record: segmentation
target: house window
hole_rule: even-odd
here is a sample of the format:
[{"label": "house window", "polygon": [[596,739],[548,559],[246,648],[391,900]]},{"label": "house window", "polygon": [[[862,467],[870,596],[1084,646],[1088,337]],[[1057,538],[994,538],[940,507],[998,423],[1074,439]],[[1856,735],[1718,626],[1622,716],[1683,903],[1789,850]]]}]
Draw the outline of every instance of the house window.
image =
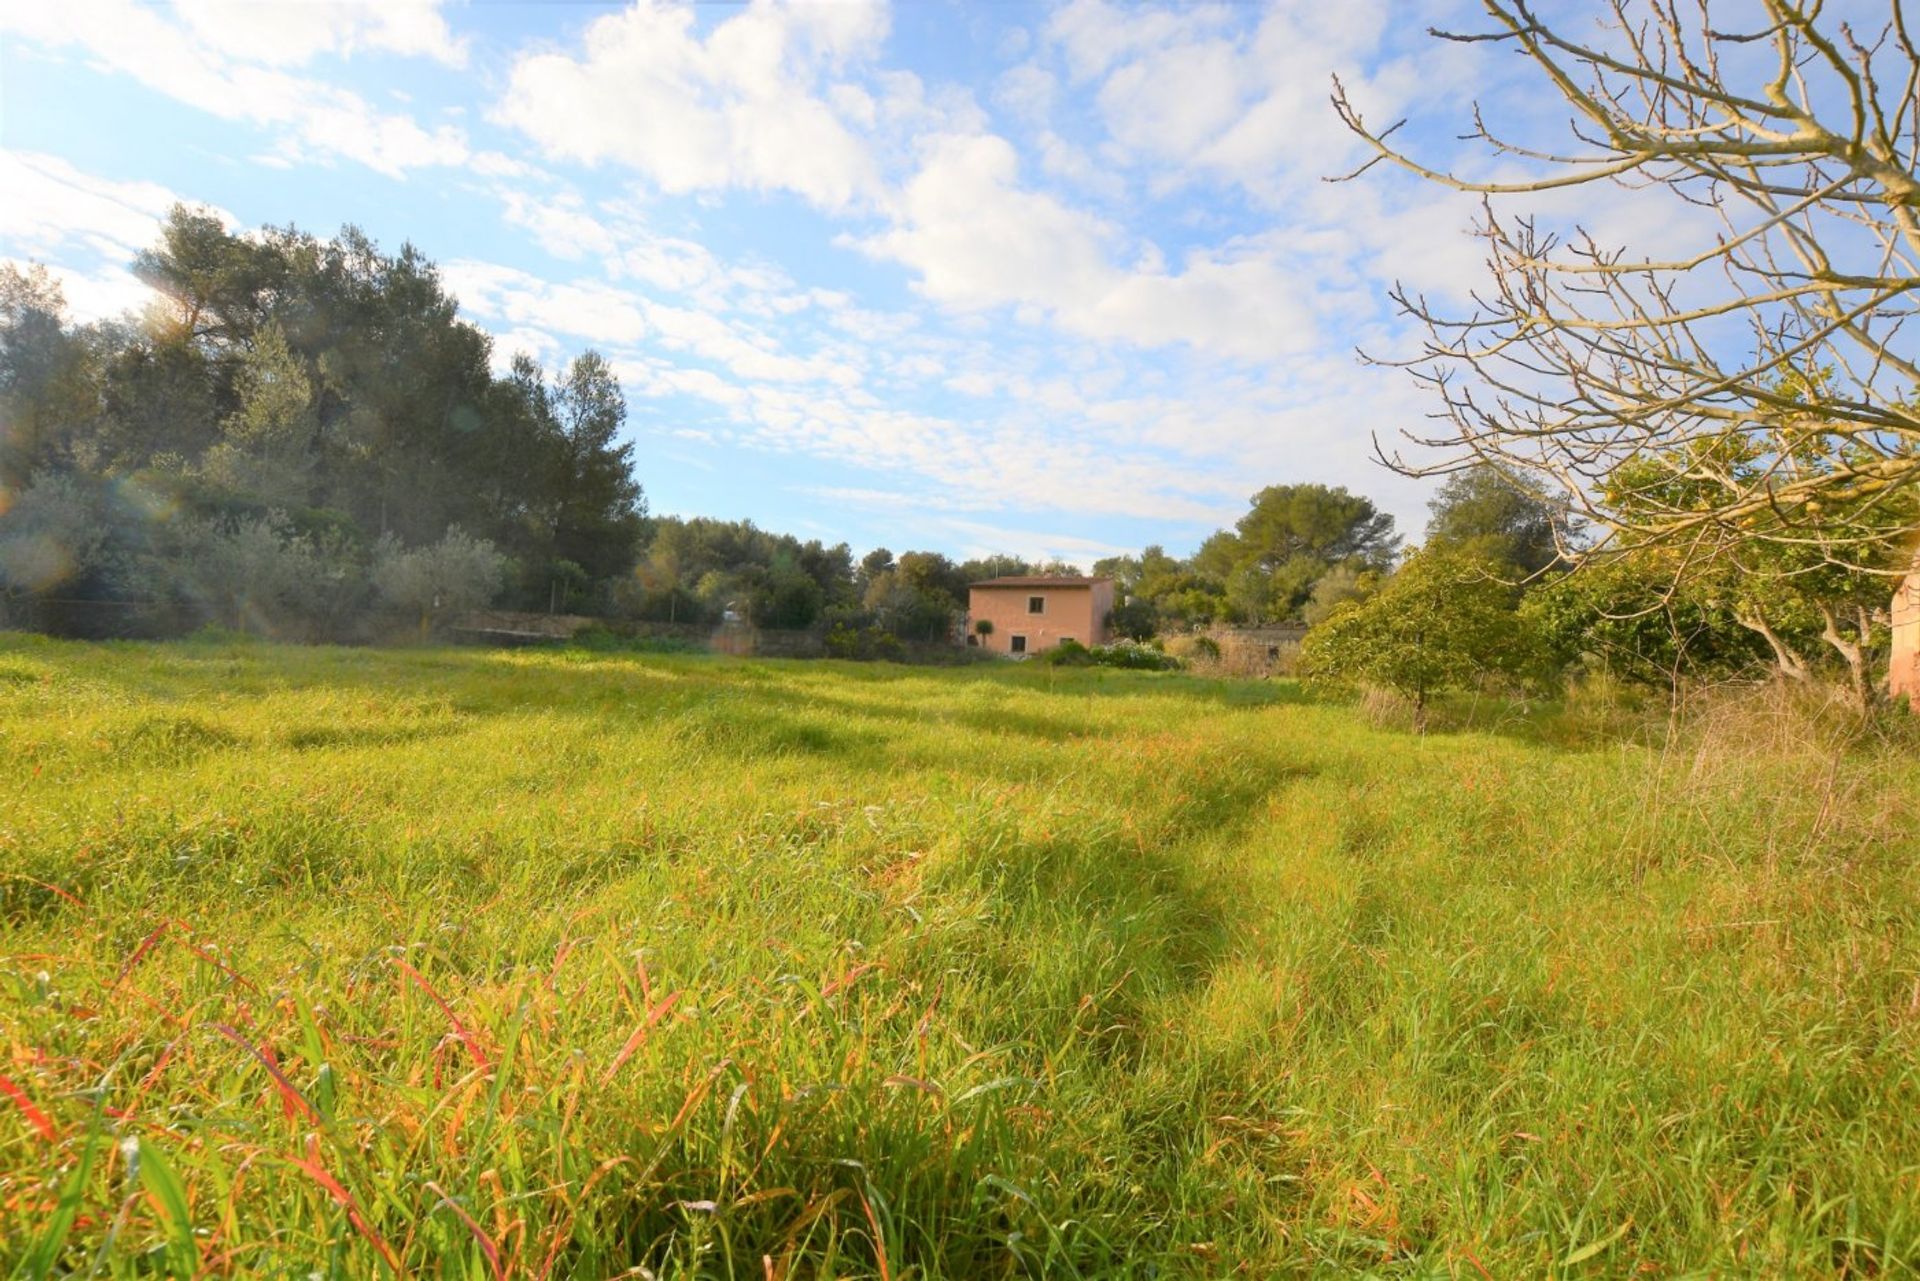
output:
[{"label": "house window", "polygon": [[1012,653],[1022,653],[1026,652],[1026,637],[1023,635],[1016,634],[1010,637],[1010,649]]},{"label": "house window", "polygon": [[1041,596],[1031,596],[1028,600],[1028,614],[1043,614],[1045,607],[1045,598]]}]

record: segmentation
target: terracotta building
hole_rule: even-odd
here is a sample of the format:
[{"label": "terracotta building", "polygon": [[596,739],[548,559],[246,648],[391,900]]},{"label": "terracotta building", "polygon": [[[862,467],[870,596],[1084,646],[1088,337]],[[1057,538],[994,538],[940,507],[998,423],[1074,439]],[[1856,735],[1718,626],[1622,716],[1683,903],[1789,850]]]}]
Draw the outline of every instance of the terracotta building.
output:
[{"label": "terracotta building", "polygon": [[[1033,653],[1048,649],[1069,638],[1089,646],[1104,644],[1109,640],[1108,617],[1113,607],[1113,581],[1105,578],[1054,576],[1010,576],[975,582],[970,588],[967,640],[969,645],[982,645],[990,651],[1011,654]],[[983,621],[992,625],[983,635],[979,627]]]},{"label": "terracotta building", "polygon": [[1920,569],[1903,579],[1892,601],[1889,677],[1889,692],[1894,699],[1907,699],[1916,710],[1920,710]]}]

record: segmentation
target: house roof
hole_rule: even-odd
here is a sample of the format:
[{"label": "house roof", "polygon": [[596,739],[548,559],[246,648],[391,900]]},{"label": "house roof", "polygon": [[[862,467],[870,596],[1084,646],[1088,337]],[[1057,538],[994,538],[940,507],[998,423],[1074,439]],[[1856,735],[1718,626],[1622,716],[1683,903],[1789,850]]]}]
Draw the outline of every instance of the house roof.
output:
[{"label": "house roof", "polygon": [[1032,587],[1081,588],[1112,581],[1104,577],[1035,575],[1031,576],[1005,576],[975,582],[969,585],[973,588],[1028,588]]}]

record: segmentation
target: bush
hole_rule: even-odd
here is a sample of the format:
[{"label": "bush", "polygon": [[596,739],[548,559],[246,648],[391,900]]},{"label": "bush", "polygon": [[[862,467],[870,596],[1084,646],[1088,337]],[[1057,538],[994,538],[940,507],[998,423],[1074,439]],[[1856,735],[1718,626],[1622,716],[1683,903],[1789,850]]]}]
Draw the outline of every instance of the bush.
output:
[{"label": "bush", "polygon": [[1049,666],[1075,667],[1102,666],[1133,670],[1177,670],[1185,666],[1178,658],[1150,645],[1124,640],[1103,646],[1089,647],[1069,638],[1053,648],[1042,652],[1036,657]]},{"label": "bush", "polygon": [[637,635],[618,632],[596,623],[579,629],[568,640],[569,646],[597,653],[686,654],[707,652],[707,646],[697,641],[682,637]]},{"label": "bush", "polygon": [[828,657],[861,661],[900,661],[904,651],[901,641],[891,633],[877,626],[870,626],[857,630],[844,624],[837,624],[826,634],[825,645]]},{"label": "bush", "polygon": [[504,574],[505,560],[489,541],[469,537],[455,526],[436,544],[406,550],[393,537],[384,538],[375,550],[372,580],[381,597],[393,607],[417,614],[423,640],[436,619],[446,614],[458,614],[485,606],[499,590]]}]

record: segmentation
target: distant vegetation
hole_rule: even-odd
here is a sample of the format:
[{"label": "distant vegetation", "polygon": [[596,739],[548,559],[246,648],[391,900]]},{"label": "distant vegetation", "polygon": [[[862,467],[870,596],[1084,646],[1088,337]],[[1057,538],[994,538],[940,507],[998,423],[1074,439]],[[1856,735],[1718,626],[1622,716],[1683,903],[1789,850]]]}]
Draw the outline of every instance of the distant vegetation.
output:
[{"label": "distant vegetation", "polygon": [[910,641],[949,636],[972,578],[1057,568],[1002,556],[958,564],[939,553],[873,551],[856,562],[850,547],[766,532],[749,522],[648,516],[619,379],[594,351],[551,373],[522,355],[498,376],[489,337],[461,319],[433,264],[410,245],[386,255],[352,227],[327,241],[288,228],[234,235],[209,214],[176,207],[155,246],[133,265],[159,300],[144,316],[84,326],[69,323],[58,287],[44,271],[0,267],[0,600],[165,604],[229,629],[343,638],[362,611],[387,610],[426,625],[476,603],[635,620],[776,627],[873,628]]},{"label": "distant vegetation", "polygon": [[1915,1019],[1919,758],[1910,736],[1852,743],[1827,715],[1729,702],[1668,738],[1663,711],[1598,696],[1566,709],[1434,695],[1435,734],[1416,741],[1291,686],[1021,663],[941,671],[593,652],[349,651],[213,642],[109,648],[0,636],[0,1005],[11,1053],[0,1065],[0,1273],[33,1275],[607,1277],[621,1274],[952,1278],[1013,1275],[1897,1276],[1920,1261],[1920,1019]]}]

